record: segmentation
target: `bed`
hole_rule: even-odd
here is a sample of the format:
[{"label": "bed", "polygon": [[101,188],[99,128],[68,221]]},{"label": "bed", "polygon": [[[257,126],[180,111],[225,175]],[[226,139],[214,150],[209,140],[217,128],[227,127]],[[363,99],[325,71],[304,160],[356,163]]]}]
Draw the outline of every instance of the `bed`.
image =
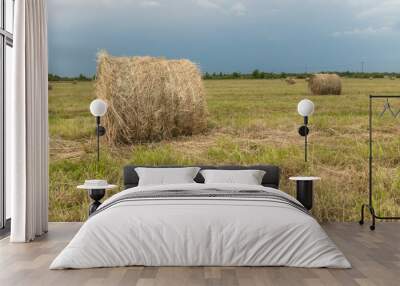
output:
[{"label": "bed", "polygon": [[352,266],[318,223],[299,202],[289,195],[279,190],[279,181],[280,171],[278,167],[269,165],[243,167],[237,166],[201,166],[202,170],[210,169],[231,170],[264,170],[260,185],[251,185],[232,183],[205,183],[201,172],[196,175],[193,183],[140,186],[136,166],[125,166],[124,171],[124,182],[125,190],[107,199],[91,217],[87,220],[73,239],[50,265],[50,269],[109,267],[141,265],[146,266],[273,266],[348,268]]}]

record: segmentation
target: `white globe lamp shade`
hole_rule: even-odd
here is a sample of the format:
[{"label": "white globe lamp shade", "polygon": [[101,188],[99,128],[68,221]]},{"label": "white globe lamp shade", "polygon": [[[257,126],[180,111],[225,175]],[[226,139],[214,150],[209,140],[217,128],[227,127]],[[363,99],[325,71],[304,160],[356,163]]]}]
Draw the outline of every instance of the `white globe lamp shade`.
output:
[{"label": "white globe lamp shade", "polygon": [[302,99],[298,104],[298,108],[297,106],[298,112],[301,116],[306,117],[312,115],[314,111],[314,103],[310,100],[306,99]]},{"label": "white globe lamp shade", "polygon": [[107,106],[106,102],[100,99],[96,99],[92,101],[90,105],[90,112],[91,112],[93,116],[98,117],[104,116],[107,110]]}]

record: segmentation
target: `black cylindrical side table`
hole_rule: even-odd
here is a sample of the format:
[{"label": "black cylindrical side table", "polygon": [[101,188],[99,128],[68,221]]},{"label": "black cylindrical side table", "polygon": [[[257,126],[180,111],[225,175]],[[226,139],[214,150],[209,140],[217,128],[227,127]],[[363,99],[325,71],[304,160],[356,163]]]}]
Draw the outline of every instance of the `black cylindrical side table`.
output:
[{"label": "black cylindrical side table", "polygon": [[104,197],[106,190],[104,189],[92,189],[88,190],[88,192],[89,195],[92,200],[92,202],[89,207],[89,216],[94,212],[97,210],[97,209],[101,204],[100,200]]},{"label": "black cylindrical side table", "polygon": [[317,180],[320,180],[320,177],[290,177],[289,179],[293,181],[296,181],[296,198],[307,210],[311,210],[313,206],[313,182]]},{"label": "black cylindrical side table", "polygon": [[92,201],[89,207],[89,216],[97,210],[97,209],[101,204],[100,200],[103,198],[107,190],[113,189],[117,187],[117,185],[114,185],[108,184],[106,180],[87,180],[86,179],[85,184],[77,186],[78,189],[84,189],[88,191],[89,196],[92,200]]}]

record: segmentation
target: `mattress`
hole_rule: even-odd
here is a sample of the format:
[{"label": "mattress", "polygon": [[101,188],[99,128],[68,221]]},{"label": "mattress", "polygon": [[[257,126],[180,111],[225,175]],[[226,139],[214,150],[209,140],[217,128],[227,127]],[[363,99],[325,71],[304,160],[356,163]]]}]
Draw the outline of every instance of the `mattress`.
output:
[{"label": "mattress", "polygon": [[343,254],[325,232],[319,224],[296,199],[276,189],[261,186],[232,184],[193,184],[146,186],[127,189],[107,199],[99,208],[84,224],[72,240],[50,265],[50,269],[113,267],[141,265],[146,266],[275,266],[351,268],[350,264]]}]

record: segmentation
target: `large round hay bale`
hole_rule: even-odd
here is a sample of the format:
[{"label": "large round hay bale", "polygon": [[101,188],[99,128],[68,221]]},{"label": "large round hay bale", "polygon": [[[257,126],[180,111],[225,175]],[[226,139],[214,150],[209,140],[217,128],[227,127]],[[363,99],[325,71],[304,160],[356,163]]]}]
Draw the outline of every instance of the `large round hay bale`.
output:
[{"label": "large round hay bale", "polygon": [[296,80],[292,78],[286,78],[285,80],[288,85],[292,85],[296,84]]},{"label": "large round hay bale", "polygon": [[308,84],[310,91],[315,95],[340,95],[342,90],[341,78],[336,74],[314,74],[314,75],[310,77]]},{"label": "large round hay bale", "polygon": [[108,109],[103,122],[107,129],[106,136],[111,144],[157,141],[181,135],[191,135],[205,131],[207,127],[207,111],[201,74],[197,66],[188,60],[169,60],[161,58],[143,57],[113,57],[104,52],[98,54],[97,67],[96,96],[108,102]]}]

